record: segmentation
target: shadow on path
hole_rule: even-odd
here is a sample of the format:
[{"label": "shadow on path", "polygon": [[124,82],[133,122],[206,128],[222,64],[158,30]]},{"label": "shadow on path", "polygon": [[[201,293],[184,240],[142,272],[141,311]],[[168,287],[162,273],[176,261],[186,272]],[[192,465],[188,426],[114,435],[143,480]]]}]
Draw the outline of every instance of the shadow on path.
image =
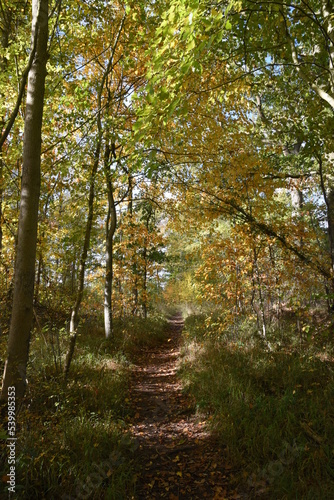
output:
[{"label": "shadow on path", "polygon": [[182,391],[182,386],[177,376],[177,370],[180,353],[180,337],[184,323],[181,315],[177,315],[169,320],[169,334],[166,342],[157,348],[143,351],[137,356],[132,385],[132,402],[136,412],[133,421],[131,432],[139,444],[138,453],[141,466],[140,474],[137,480],[136,499],[200,499],[204,498],[217,500],[241,498],[231,486],[232,471],[224,460],[224,450],[220,448],[208,431],[205,422],[195,415],[193,402]]}]

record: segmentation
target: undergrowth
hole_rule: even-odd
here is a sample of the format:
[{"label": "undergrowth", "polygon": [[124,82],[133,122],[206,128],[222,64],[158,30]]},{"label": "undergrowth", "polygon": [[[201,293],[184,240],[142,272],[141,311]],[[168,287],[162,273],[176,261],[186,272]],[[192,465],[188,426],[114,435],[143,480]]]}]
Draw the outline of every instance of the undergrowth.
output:
[{"label": "undergrowth", "polygon": [[209,325],[204,316],[188,317],[183,334],[184,342],[181,372],[185,386],[195,399],[198,409],[207,413],[217,436],[226,446],[226,460],[230,460],[239,471],[239,479],[246,483],[253,497],[285,499],[291,498],[316,499],[334,498],[334,385],[332,347],[325,336],[321,339],[301,343],[292,332],[285,331],[283,346],[281,333],[277,333],[274,329],[268,335],[268,344],[258,338],[253,327],[249,322],[239,328],[237,336],[234,332],[217,335],[215,328]]},{"label": "undergrowth", "polygon": [[118,351],[123,353],[130,358],[140,348],[152,347],[160,344],[166,338],[167,322],[164,316],[158,315],[144,320],[138,317],[130,317],[121,321],[119,320],[115,321],[114,338],[113,344]]},{"label": "undergrowth", "polygon": [[[79,498],[94,499],[127,499],[133,497],[135,478],[135,453],[138,445],[128,434],[127,429],[132,410],[129,405],[129,383],[131,358],[137,349],[158,343],[166,333],[164,323],[160,318],[145,320],[136,317],[115,323],[114,339],[106,341],[103,335],[103,329],[97,326],[95,321],[86,321],[81,328],[67,384],[64,384],[62,371],[68,342],[68,335],[64,328],[51,327],[47,324],[32,335],[28,376],[29,383],[25,399],[17,416],[16,477],[16,489],[18,497],[26,500],[38,498],[72,500]],[[6,442],[2,447],[2,488],[5,492],[8,471]]]}]

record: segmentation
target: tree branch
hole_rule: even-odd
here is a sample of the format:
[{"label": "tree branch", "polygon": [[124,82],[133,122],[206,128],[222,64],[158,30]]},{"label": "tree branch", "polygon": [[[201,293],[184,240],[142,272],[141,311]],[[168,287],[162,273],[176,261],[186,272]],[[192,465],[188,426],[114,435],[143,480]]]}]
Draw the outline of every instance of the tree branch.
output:
[{"label": "tree branch", "polygon": [[34,59],[36,50],[38,34],[38,29],[36,29],[34,35],[33,43],[27,66],[22,75],[22,77],[16,104],[12,112],[6,127],[0,138],[0,151],[3,145],[7,138],[11,130],[17,116],[22,100],[29,72],[32,66]]}]

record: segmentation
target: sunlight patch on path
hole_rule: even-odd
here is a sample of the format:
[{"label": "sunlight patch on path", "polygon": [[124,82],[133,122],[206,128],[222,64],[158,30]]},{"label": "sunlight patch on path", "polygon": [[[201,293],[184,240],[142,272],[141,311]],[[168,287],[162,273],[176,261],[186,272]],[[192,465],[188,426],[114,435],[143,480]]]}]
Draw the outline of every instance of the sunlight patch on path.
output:
[{"label": "sunlight patch on path", "polygon": [[181,500],[210,498],[216,500],[242,498],[234,492],[228,495],[227,491],[231,489],[229,484],[228,467],[224,462],[224,452],[215,442],[208,429],[205,420],[195,413],[194,404],[184,393],[177,374],[180,351],[179,345],[181,332],[184,324],[182,317],[178,316],[170,321],[170,334],[167,342],[158,349],[144,351],[139,355],[133,371],[132,402],[135,413],[130,431],[138,445],[138,452],[141,468],[137,483],[137,499],[160,499]]}]

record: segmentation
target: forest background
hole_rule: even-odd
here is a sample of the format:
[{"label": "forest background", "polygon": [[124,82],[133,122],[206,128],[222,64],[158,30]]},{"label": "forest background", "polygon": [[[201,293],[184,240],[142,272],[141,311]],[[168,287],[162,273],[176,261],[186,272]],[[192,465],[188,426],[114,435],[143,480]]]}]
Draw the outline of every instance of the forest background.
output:
[{"label": "forest background", "polygon": [[[117,453],[131,453],[131,444],[123,435],[128,364],[135,346],[153,343],[163,335],[165,315],[178,308],[186,318],[182,375],[198,406],[213,415],[214,425],[229,444],[231,458],[239,463],[251,456],[244,474],[256,484],[287,491],[327,492],[333,480],[333,415],[334,201],[334,11],[330,0],[259,1],[255,0],[213,1],[184,0],[128,2],[42,0],[24,1],[0,1],[0,317],[3,382],[1,398],[6,401],[9,387],[14,386],[22,408],[21,482],[27,492],[57,490],[62,468],[66,468],[69,447],[76,448],[82,432],[113,436]],[[41,434],[56,418],[63,437],[63,454],[51,468],[59,442],[50,440],[30,457],[34,432]],[[276,460],[288,445],[295,451],[292,467],[279,474],[263,474],[265,460]],[[121,459],[117,481],[112,473],[109,486],[117,499],[132,487],[133,477]],[[109,393],[102,404],[110,416],[108,429],[94,411],[107,382],[98,375],[108,361],[114,367],[108,374]],[[76,406],[83,413],[69,432],[65,424]],[[77,462],[75,475],[85,474],[85,464]],[[261,428],[261,446],[255,446],[255,430]],[[64,478],[62,488],[71,491],[71,480]],[[295,486],[296,473],[303,481]]]}]

